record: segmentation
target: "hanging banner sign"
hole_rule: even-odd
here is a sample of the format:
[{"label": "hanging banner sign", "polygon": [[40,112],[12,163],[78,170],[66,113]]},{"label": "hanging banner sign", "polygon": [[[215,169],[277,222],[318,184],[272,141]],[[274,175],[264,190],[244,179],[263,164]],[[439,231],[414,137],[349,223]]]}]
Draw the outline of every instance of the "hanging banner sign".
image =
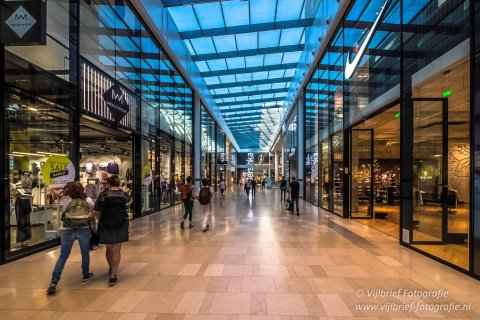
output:
[{"label": "hanging banner sign", "polygon": [[22,1],[0,1],[0,16],[1,20],[0,25],[0,43],[8,45],[46,45],[46,5],[45,0],[26,0]]},{"label": "hanging banner sign", "polygon": [[74,181],[75,177],[75,169],[73,164],[68,157],[64,156],[53,155],[48,158],[45,162],[43,166],[42,174],[44,182],[51,187],[63,187],[69,182]]},{"label": "hanging banner sign", "polygon": [[102,95],[113,119],[117,124],[120,123],[130,110],[130,108],[127,99],[127,92],[121,86],[117,81]]}]

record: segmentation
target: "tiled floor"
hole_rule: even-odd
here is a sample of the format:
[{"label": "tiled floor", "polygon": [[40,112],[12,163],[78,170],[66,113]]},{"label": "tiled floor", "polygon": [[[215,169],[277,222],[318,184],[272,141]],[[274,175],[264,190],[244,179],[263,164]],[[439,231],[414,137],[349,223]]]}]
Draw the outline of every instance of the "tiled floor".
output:
[{"label": "tiled floor", "polygon": [[300,217],[287,214],[282,208],[277,191],[259,192],[255,201],[230,191],[226,201],[214,200],[211,228],[206,234],[201,232],[201,217],[197,207],[194,212],[194,228],[182,230],[178,227],[183,208],[179,206],[131,222],[131,241],[124,246],[118,284],[111,288],[107,286],[108,278],[103,246],[91,254],[91,270],[95,275],[92,281],[86,284],[81,282],[79,250],[77,244],[68,262],[55,296],[47,296],[45,290],[48,285],[51,271],[58,255],[58,249],[40,253],[0,267],[0,319],[89,319],[227,320],[293,320],[361,318],[365,319],[446,318],[480,318],[480,282],[399,245],[397,240],[357,222],[340,218],[303,203]]}]

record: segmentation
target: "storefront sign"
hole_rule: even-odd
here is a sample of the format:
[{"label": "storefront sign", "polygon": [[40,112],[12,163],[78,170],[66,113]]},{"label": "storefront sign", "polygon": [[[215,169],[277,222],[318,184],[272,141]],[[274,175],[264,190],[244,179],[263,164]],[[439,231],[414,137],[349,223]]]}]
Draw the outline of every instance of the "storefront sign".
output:
[{"label": "storefront sign", "polygon": [[232,153],[230,157],[230,162],[232,166],[236,166],[237,164],[237,155],[236,153]]},{"label": "storefront sign", "polygon": [[0,15],[1,19],[0,30],[0,43],[11,45],[46,45],[46,4],[44,0],[30,0],[28,1],[4,1],[0,2]]},{"label": "storefront sign", "polygon": [[153,178],[152,170],[150,165],[148,164],[147,164],[143,167],[142,178],[143,184],[147,186],[151,185]]},{"label": "storefront sign", "polygon": [[247,156],[246,164],[247,168],[247,178],[249,179],[253,179],[254,175],[254,167],[253,169],[254,163],[254,153],[248,153]]},{"label": "storefront sign", "polygon": [[358,50],[358,51],[353,61],[354,62],[350,62],[350,52],[347,53],[345,68],[345,78],[350,79],[356,69],[362,58],[368,46],[371,41],[376,30],[385,13],[390,0],[386,0],[379,13],[378,14],[376,19],[372,26],[368,32],[366,37],[363,43]]},{"label": "storefront sign", "polygon": [[75,177],[75,169],[73,164],[68,157],[64,156],[53,155],[48,158],[43,166],[42,174],[44,182],[51,187],[61,187],[65,186],[69,182],[74,181]]},{"label": "storefront sign", "polygon": [[125,90],[121,86],[118,82],[115,82],[108,90],[104,92],[103,97],[108,108],[113,118],[115,123],[120,123],[123,119],[128,113],[130,109],[127,100],[127,94]]}]

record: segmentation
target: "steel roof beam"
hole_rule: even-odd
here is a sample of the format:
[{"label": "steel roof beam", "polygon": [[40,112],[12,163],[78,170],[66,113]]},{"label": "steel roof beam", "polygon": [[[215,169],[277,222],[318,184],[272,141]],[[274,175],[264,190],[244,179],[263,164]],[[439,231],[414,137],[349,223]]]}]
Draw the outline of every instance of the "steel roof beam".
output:
[{"label": "steel roof beam", "polygon": [[226,52],[207,54],[195,55],[191,56],[194,61],[201,61],[226,58],[239,57],[253,56],[265,54],[281,53],[292,52],[303,51],[305,45],[301,44],[299,45],[295,45],[275,47],[263,48],[259,48],[251,50],[243,50]]},{"label": "steel roof beam", "polygon": [[283,97],[279,98],[261,99],[248,100],[244,101],[237,101],[231,102],[217,103],[217,106],[223,111],[222,107],[235,105],[252,104],[258,103],[275,102],[283,102],[285,98]]},{"label": "steel roof beam", "polygon": [[299,63],[290,63],[288,64],[269,65],[265,66],[257,67],[243,68],[229,69],[214,71],[200,72],[201,77],[208,77],[239,74],[258,72],[267,71],[274,71],[288,69],[295,69]]},{"label": "steel roof beam", "polygon": [[239,97],[256,95],[263,94],[270,94],[287,92],[287,89],[281,89],[263,90],[253,91],[241,92],[237,93],[219,94],[213,94],[213,98],[215,99],[228,98]]},{"label": "steel roof beam", "polygon": [[252,111],[259,111],[273,109],[278,109],[284,107],[281,105],[276,105],[274,106],[264,107],[260,108],[256,107],[236,108],[228,109],[220,109],[220,110],[224,115],[226,114],[239,112]]},{"label": "steel roof beam", "polygon": [[[403,32],[420,33],[426,33],[435,32],[445,34],[451,34],[453,35],[458,34],[460,27],[453,25],[435,25],[403,24]],[[344,28],[357,29],[365,29],[370,28],[373,24],[373,22],[363,21],[346,20],[344,23]],[[386,23],[382,23],[378,25],[377,30],[381,31],[394,32],[400,32],[400,24]]]},{"label": "steel roof beam", "polygon": [[314,18],[307,18],[305,19],[299,19],[287,21],[272,22],[270,23],[254,24],[230,27],[198,30],[191,31],[179,32],[180,37],[184,40],[187,39],[216,36],[230,35],[234,34],[254,32],[277,30],[285,29],[289,28],[310,27],[314,23]]},{"label": "steel roof beam", "polygon": [[250,81],[234,82],[221,84],[217,84],[207,85],[208,89],[212,89],[229,88],[233,87],[250,86],[267,84],[286,83],[291,82],[292,78],[293,77],[285,77],[283,78],[256,80]]}]

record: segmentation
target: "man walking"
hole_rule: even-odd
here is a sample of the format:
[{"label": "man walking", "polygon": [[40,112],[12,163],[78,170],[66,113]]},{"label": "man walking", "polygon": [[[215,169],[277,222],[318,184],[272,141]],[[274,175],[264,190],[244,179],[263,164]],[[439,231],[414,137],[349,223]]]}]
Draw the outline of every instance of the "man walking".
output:
[{"label": "man walking", "polygon": [[281,201],[287,200],[286,199],[287,183],[287,182],[284,177],[282,177],[281,184],[280,183],[281,195]]},{"label": "man walking", "polygon": [[256,191],[256,186],[257,184],[256,179],[252,179],[251,182],[252,193],[252,197],[255,197]]},{"label": "man walking", "polygon": [[290,184],[289,191],[293,205],[293,209],[292,211],[293,213],[296,205],[297,211],[297,216],[299,216],[299,199],[300,185],[294,176],[293,178],[292,176],[292,181]]}]

